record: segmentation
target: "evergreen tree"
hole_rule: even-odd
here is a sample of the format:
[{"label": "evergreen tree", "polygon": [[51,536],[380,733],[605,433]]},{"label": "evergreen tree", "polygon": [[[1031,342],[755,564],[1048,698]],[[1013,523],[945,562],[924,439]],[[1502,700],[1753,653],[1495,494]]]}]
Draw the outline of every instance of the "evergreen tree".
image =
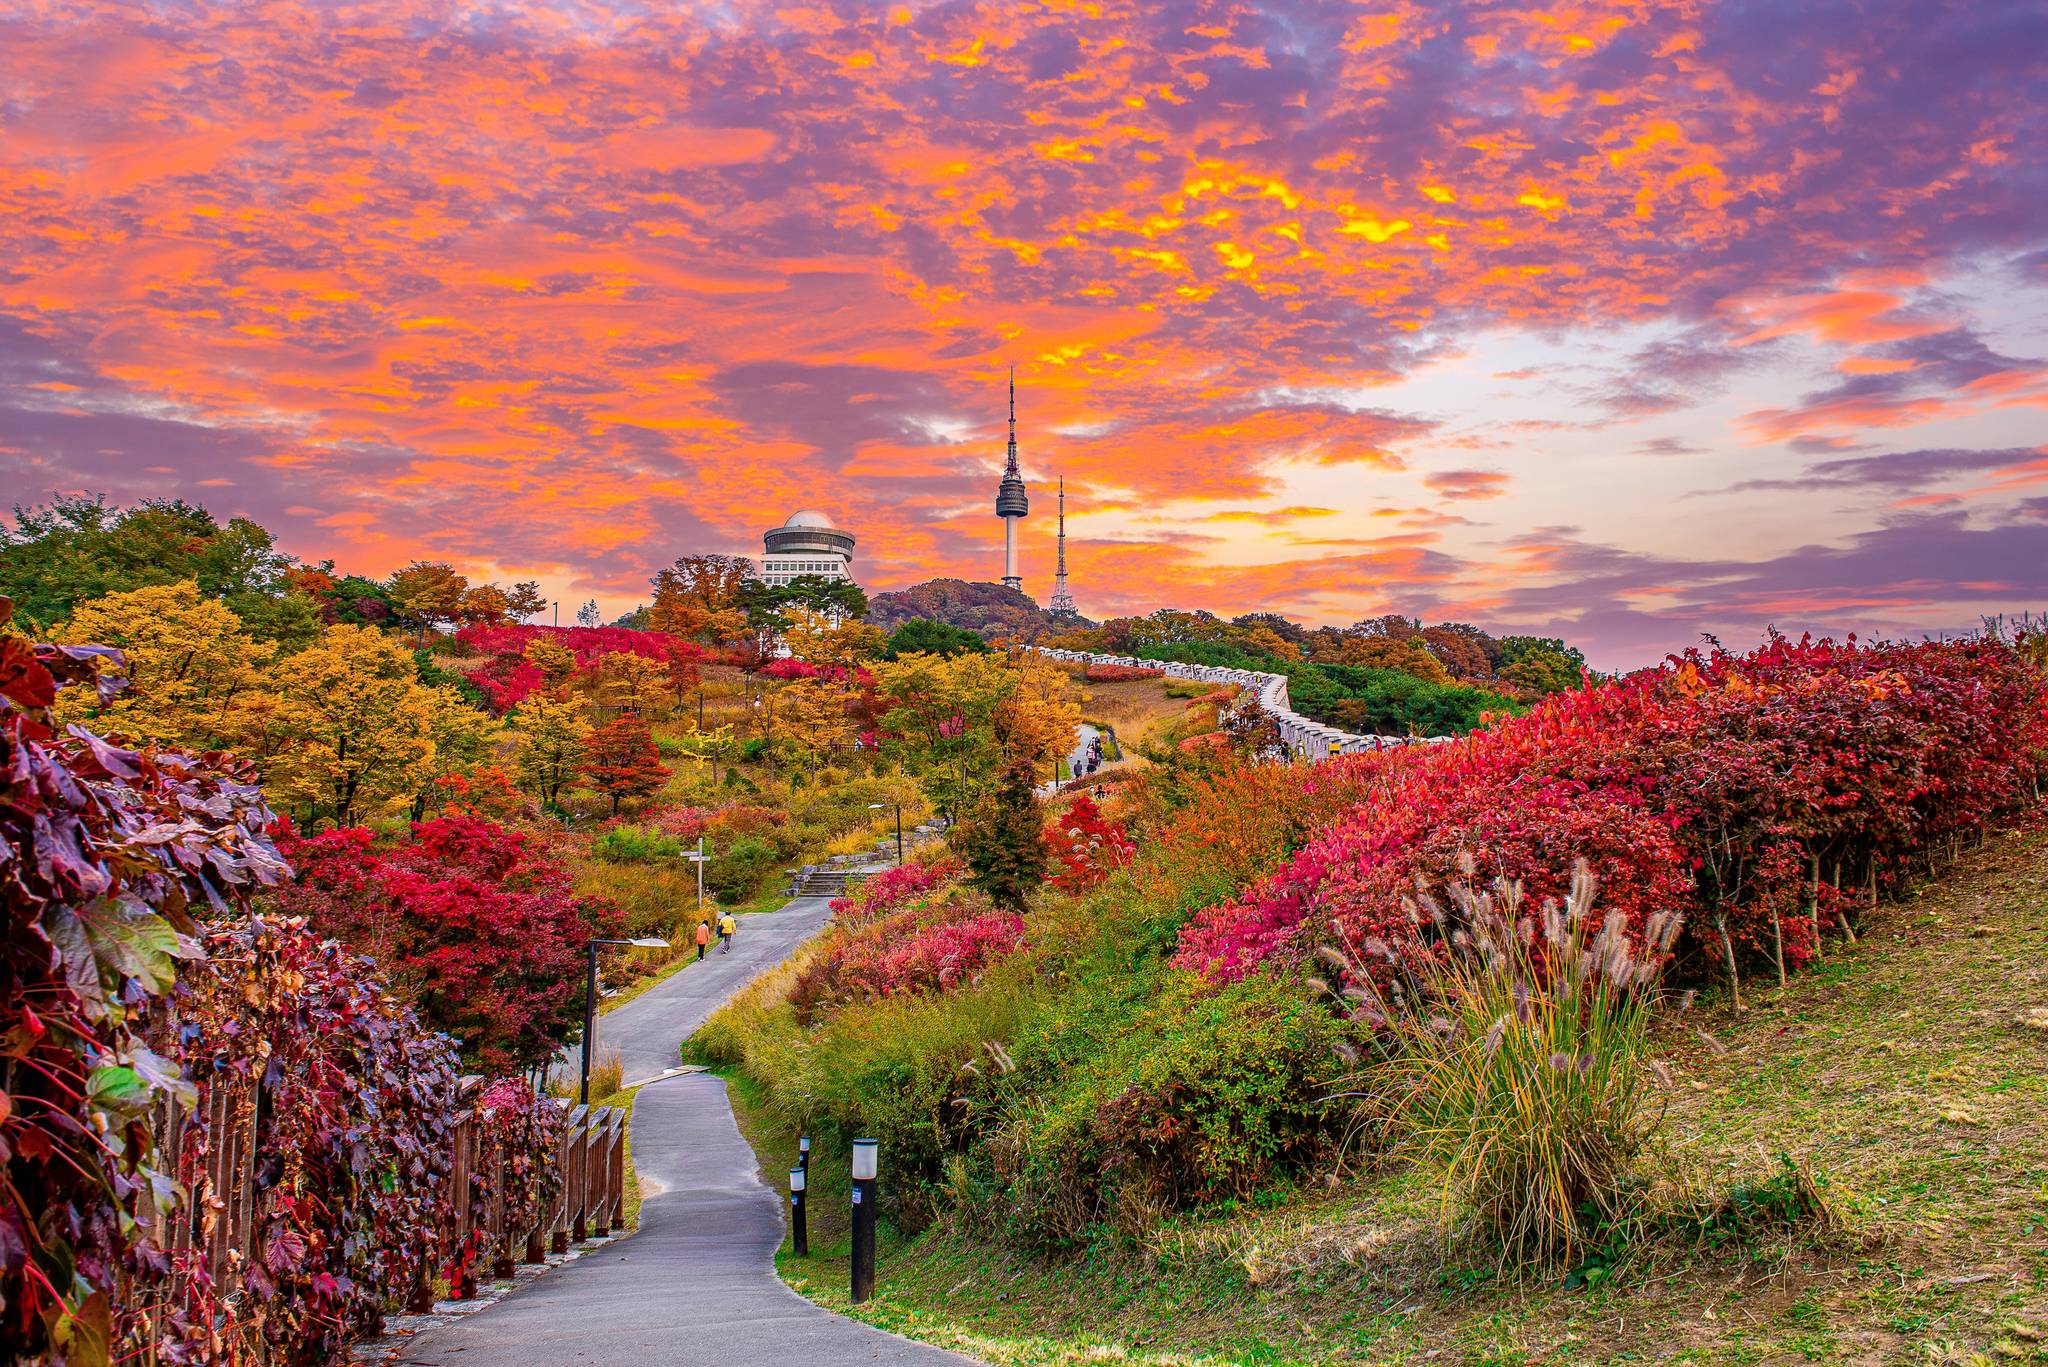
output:
[{"label": "evergreen tree", "polygon": [[1028,898],[1045,878],[1048,856],[1035,794],[1037,768],[1028,755],[1018,755],[1008,760],[992,790],[986,795],[974,820],[963,830],[965,857],[973,884],[985,892],[1000,910],[1023,911]]}]

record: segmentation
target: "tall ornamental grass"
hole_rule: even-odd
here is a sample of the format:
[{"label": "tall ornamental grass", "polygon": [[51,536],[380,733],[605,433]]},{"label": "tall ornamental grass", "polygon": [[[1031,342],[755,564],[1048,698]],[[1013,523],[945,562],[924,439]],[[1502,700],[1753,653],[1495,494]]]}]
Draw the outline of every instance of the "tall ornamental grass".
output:
[{"label": "tall ornamental grass", "polygon": [[1681,924],[1676,912],[1653,913],[1635,939],[1623,918],[1595,913],[1596,880],[1580,862],[1563,903],[1547,899],[1537,915],[1522,915],[1520,884],[1503,880],[1482,891],[1462,882],[1451,885],[1448,906],[1424,894],[1413,907],[1421,938],[1404,946],[1373,939],[1342,963],[1366,1019],[1382,1029],[1386,1060],[1358,1077],[1367,1087],[1393,1079],[1408,1132],[1440,1182],[1444,1206],[1462,1202],[1497,1241],[1502,1267],[1571,1264],[1602,1227],[1628,1217],[1637,1188],[1633,1169],[1662,1114],[1645,1043],[1658,983]]}]

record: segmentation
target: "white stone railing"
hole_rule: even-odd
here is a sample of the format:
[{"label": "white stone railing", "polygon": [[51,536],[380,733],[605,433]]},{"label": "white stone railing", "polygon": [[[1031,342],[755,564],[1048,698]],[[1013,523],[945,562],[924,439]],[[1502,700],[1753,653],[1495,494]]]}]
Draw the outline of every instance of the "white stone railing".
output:
[{"label": "white stone railing", "polygon": [[1103,664],[1157,670],[1170,677],[1237,686],[1255,696],[1265,712],[1277,722],[1281,744],[1292,758],[1314,760],[1342,754],[1399,747],[1445,739],[1356,734],[1310,720],[1290,708],[1287,676],[1267,672],[1037,647],[1031,647],[1055,660],[1086,665]]}]

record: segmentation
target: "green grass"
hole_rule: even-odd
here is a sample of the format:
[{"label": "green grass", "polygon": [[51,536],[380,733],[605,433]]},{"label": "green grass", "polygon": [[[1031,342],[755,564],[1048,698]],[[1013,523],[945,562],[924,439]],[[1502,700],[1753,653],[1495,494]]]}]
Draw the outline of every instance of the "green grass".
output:
[{"label": "green grass", "polygon": [[[1503,1285],[1483,1244],[1439,1220],[1436,1195],[1417,1169],[1401,1165],[1328,1174],[1328,1181],[1166,1221],[1141,1247],[1099,1246],[1070,1261],[1043,1262],[943,1222],[914,1239],[884,1234],[877,1299],[853,1313],[870,1322],[1008,1367],[1112,1361],[1153,1364],[1518,1363],[2048,1363],[2048,838],[2002,834],[1938,884],[1869,916],[1859,946],[1828,945],[1828,959],[1780,993],[1755,978],[1741,1016],[1716,998],[1660,1021],[1651,1048],[1673,1069],[1653,1194],[1664,1210],[1704,1209],[1781,1171],[1780,1153],[1821,1180],[1846,1232],[1768,1232],[1720,1241],[1676,1218],[1616,1249],[1612,1271],[1593,1286],[1567,1290],[1562,1278]],[[813,1161],[812,1258],[777,1260],[787,1281],[821,1303],[845,1309],[843,1155],[820,1152]],[[795,1145],[749,1086],[732,1082],[736,1113],[779,1190]]]}]

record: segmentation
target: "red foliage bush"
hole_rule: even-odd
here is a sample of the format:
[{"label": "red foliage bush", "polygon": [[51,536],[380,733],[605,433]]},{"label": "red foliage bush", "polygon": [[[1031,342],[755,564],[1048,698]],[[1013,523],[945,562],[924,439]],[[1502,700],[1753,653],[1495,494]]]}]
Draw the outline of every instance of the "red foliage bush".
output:
[{"label": "red foliage bush", "polygon": [[484,693],[492,713],[502,716],[545,685],[546,677],[539,667],[522,655],[514,652],[499,652],[487,664],[464,672],[465,679]]},{"label": "red foliage bush", "polygon": [[[449,1130],[458,1064],[453,1046],[381,987],[368,964],[296,919],[258,920],[208,936],[209,969],[191,975],[178,1009],[178,1048],[199,1090],[198,1116],[219,1096],[233,1127],[250,1126],[261,1094],[252,1257],[243,1268],[246,1302],[230,1306],[208,1300],[203,1247],[176,1255],[181,1270],[195,1277],[212,1328],[234,1341],[225,1358],[315,1366],[344,1357],[349,1340],[374,1325],[386,1301],[406,1296],[426,1273],[451,1199]],[[196,1124],[186,1131],[177,1171],[198,1209],[214,1209],[234,1194],[209,1185],[208,1150],[225,1139]]]},{"label": "red foliage bush", "polygon": [[1065,892],[1082,892],[1099,884],[1115,869],[1129,865],[1136,849],[1120,825],[1105,820],[1090,796],[1081,795],[1046,828],[1046,840],[1054,862],[1060,867],[1049,880]]},{"label": "red foliage bush", "polygon": [[866,880],[850,894],[833,900],[830,911],[841,924],[856,925],[872,922],[899,909],[908,902],[960,877],[965,870],[956,855],[947,854],[935,860],[905,863]]},{"label": "red foliage bush", "polygon": [[543,1229],[560,1194],[561,1176],[557,1153],[567,1123],[563,1108],[550,1098],[538,1095],[524,1077],[504,1077],[491,1082],[477,1097],[474,1109],[478,1151],[470,1172],[470,1209],[487,1210],[494,1198],[503,1197],[503,1229],[494,1231],[480,1222],[464,1243],[450,1251],[447,1274],[451,1286],[466,1294],[473,1291],[479,1269],[489,1264],[493,1275],[509,1276],[528,1232]]},{"label": "red foliage bush", "polygon": [[562,985],[574,982],[584,945],[591,933],[615,933],[616,912],[609,906],[573,895],[567,870],[531,848],[525,836],[489,822],[467,817],[445,817],[413,826],[411,840],[379,849],[371,831],[346,827],[305,839],[283,826],[281,847],[298,869],[298,879],[280,894],[283,907],[372,958],[435,1026],[463,1039],[465,1057],[486,1072],[511,1072],[549,1059],[577,1020],[581,1004]]},{"label": "red foliage bush", "polygon": [[470,654],[495,656],[504,653],[521,654],[533,640],[547,640],[564,647],[574,655],[579,668],[586,668],[605,655],[624,652],[663,663],[678,660],[703,663],[712,653],[698,643],[657,632],[618,627],[556,627],[513,624],[500,626],[469,625],[459,631],[455,639]]},{"label": "red foliage bush", "polygon": [[820,1008],[890,996],[943,992],[975,979],[986,965],[1015,951],[1024,941],[1023,917],[1005,912],[960,915],[922,925],[917,911],[903,911],[867,925],[812,965],[792,987],[789,998],[800,1020],[807,1023]]},{"label": "red foliage bush", "polygon": [[781,681],[817,679],[827,672],[823,666],[793,657],[774,660],[758,671],[764,677]]},{"label": "red foliage bush", "polygon": [[1775,636],[1749,655],[1691,652],[1618,683],[1556,695],[1530,713],[1454,744],[1407,752],[1380,761],[1385,782],[1268,879],[1184,926],[1177,962],[1222,981],[1236,979],[1277,954],[1298,954],[1331,938],[1402,935],[1404,893],[1448,881],[1468,857],[1479,876],[1520,878],[1535,908],[1580,857],[1601,877],[1604,912],[1627,916],[1632,928],[1662,906],[1684,909],[1696,943],[1714,955],[1767,950],[1796,965],[1812,954],[1828,917],[1893,875],[1904,860],[1979,829],[2036,783],[2048,751],[2048,699],[2041,676],[2010,649],[1991,642],[1864,646]]},{"label": "red foliage bush", "polygon": [[[176,958],[194,952],[198,917],[239,910],[250,893],[288,873],[263,829],[272,816],[252,775],[222,758],[127,750],[73,725],[61,739],[49,709],[60,687],[99,686],[103,697],[117,692],[121,655],[97,648],[37,645],[0,635],[0,1061],[0,1358],[89,1359],[109,1351],[186,1362],[203,1353],[212,1327],[196,1302],[144,1307],[144,1295],[111,1294],[124,1274],[141,1283],[168,1269],[161,1256],[133,1246],[134,1221],[171,1196],[171,1160],[155,1151],[150,1112],[168,1096],[191,1096],[165,1041],[145,1039],[146,1023],[172,990]],[[0,596],[0,624],[10,617],[12,603]]]},{"label": "red foliage bush", "polygon": [[1106,663],[1094,663],[1087,666],[1085,676],[1086,682],[1103,683],[1132,681],[1164,677],[1164,671],[1158,668],[1138,667]]},{"label": "red foliage bush", "polygon": [[716,814],[716,809],[701,807],[677,807],[659,811],[646,819],[644,824],[686,843],[693,842],[705,834],[709,822]]},{"label": "red foliage bush", "polygon": [[706,821],[706,832],[719,844],[752,835],[762,835],[786,824],[790,818],[789,813],[781,809],[738,802],[723,804]]},{"label": "red foliage bush", "polygon": [[548,640],[571,651],[579,669],[587,669],[609,654],[628,653],[661,663],[680,663],[698,666],[711,661],[714,654],[701,644],[661,633],[616,627],[572,628],[512,624],[496,626],[470,625],[457,632],[456,641],[468,652],[491,657],[487,664],[465,672],[465,678],[485,693],[492,712],[502,715],[546,683],[542,671],[522,654],[533,640]]}]

